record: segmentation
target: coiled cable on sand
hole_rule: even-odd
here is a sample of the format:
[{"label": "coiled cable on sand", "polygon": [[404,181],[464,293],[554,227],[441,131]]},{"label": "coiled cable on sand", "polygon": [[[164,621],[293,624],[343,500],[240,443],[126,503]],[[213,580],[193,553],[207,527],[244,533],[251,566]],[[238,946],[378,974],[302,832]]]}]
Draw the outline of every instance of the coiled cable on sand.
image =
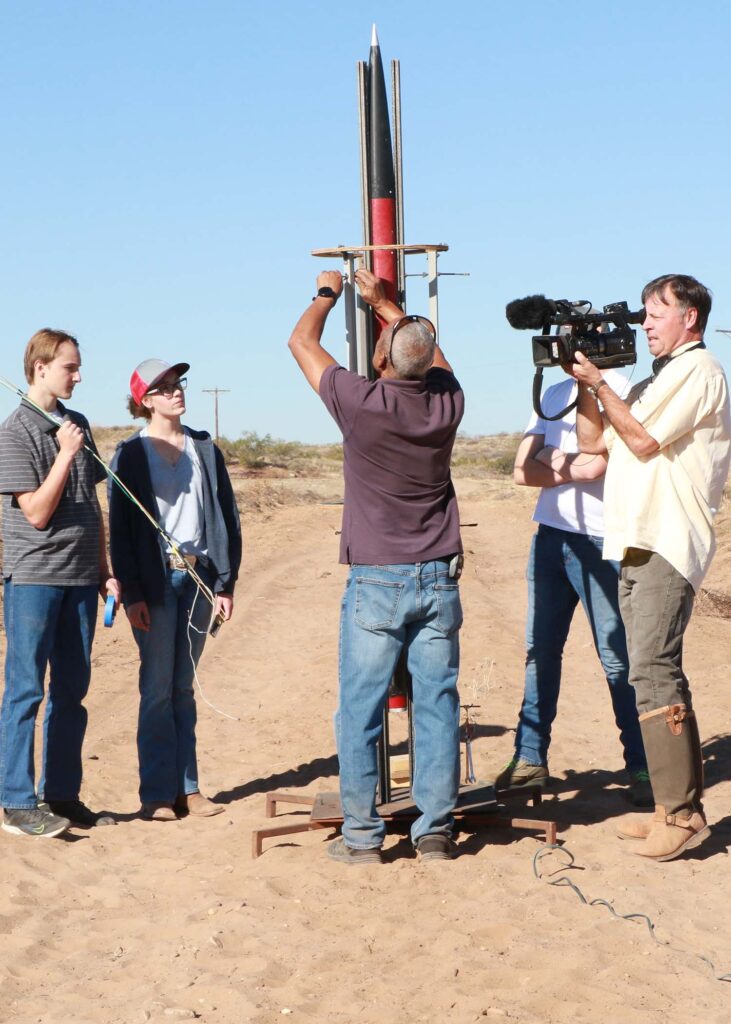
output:
[{"label": "coiled cable on sand", "polygon": [[716,981],[731,982],[731,973],[718,974],[715,966],[709,958],[701,954],[691,953],[657,937],[653,921],[644,913],[620,914],[610,902],[602,898],[588,899],[577,885],[566,875],[549,880],[539,869],[539,861],[546,856],[559,853],[567,859],[564,868],[571,868],[575,862],[574,856],[566,846],[555,844],[545,844],[533,856],[532,866],[535,878],[551,886],[568,887],[578,896],[582,903],[590,907],[605,906],[615,918],[630,921],[641,921],[645,923],[651,937],[655,943],[678,954],[696,957],[709,967]]}]

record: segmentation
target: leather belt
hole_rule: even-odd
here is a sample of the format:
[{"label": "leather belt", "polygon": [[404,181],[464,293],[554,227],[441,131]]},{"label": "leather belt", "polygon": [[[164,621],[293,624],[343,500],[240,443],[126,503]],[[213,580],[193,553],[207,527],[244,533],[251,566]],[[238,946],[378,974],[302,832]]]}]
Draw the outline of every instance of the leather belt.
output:
[{"label": "leather belt", "polygon": [[169,568],[176,570],[185,570],[187,566],[194,567],[198,561],[197,556],[190,554],[185,554],[182,557],[172,552],[167,554],[167,564]]}]

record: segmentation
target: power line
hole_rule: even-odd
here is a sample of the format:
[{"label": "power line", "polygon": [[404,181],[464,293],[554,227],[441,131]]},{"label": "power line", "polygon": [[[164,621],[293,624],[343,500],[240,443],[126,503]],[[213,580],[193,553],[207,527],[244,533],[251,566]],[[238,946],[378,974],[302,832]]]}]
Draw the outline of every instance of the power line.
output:
[{"label": "power line", "polygon": [[211,389],[202,389],[203,393],[209,393],[214,395],[214,408],[215,430],[215,443],[219,444],[219,428],[218,395],[224,393],[230,393],[230,389],[224,389],[216,387]]}]

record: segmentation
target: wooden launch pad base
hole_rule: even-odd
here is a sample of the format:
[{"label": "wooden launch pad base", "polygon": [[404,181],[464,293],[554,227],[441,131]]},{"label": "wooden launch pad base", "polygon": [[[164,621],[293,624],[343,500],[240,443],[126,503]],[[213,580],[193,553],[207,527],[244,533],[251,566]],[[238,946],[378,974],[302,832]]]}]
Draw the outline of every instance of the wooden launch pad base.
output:
[{"label": "wooden launch pad base", "polygon": [[[338,793],[322,793],[313,797],[295,793],[271,792],[266,795],[265,814],[267,818],[276,817],[278,804],[296,805],[310,809],[309,820],[254,830],[252,834],[252,857],[257,858],[262,854],[263,840],[318,829],[331,829],[339,827],[344,822]],[[497,800],[492,786],[479,784],[474,786],[461,786],[454,814],[458,823],[486,825],[535,832],[543,836],[545,843],[552,844],[556,842],[557,827],[555,822],[537,819],[501,816],[494,812],[505,809]],[[409,789],[402,793],[398,794],[388,803],[378,805],[378,812],[385,821],[411,820],[421,813],[412,801]],[[541,806],[542,788],[535,786],[501,793],[501,799],[519,796],[528,798],[533,806]]]}]

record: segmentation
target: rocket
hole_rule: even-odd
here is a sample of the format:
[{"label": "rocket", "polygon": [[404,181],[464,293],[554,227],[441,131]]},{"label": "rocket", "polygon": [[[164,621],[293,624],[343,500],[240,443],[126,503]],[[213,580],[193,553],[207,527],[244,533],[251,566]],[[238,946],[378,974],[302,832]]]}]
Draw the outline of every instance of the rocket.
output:
[{"label": "rocket", "polygon": [[[368,195],[370,218],[370,237],[365,240],[370,245],[394,245],[397,241],[397,205],[394,163],[386,88],[378,35],[373,25],[367,79],[367,99]],[[398,277],[398,264],[396,252],[392,250],[374,250],[372,261],[372,272],[383,281],[387,297],[397,303]],[[384,324],[379,322],[376,331],[376,340]]]}]

